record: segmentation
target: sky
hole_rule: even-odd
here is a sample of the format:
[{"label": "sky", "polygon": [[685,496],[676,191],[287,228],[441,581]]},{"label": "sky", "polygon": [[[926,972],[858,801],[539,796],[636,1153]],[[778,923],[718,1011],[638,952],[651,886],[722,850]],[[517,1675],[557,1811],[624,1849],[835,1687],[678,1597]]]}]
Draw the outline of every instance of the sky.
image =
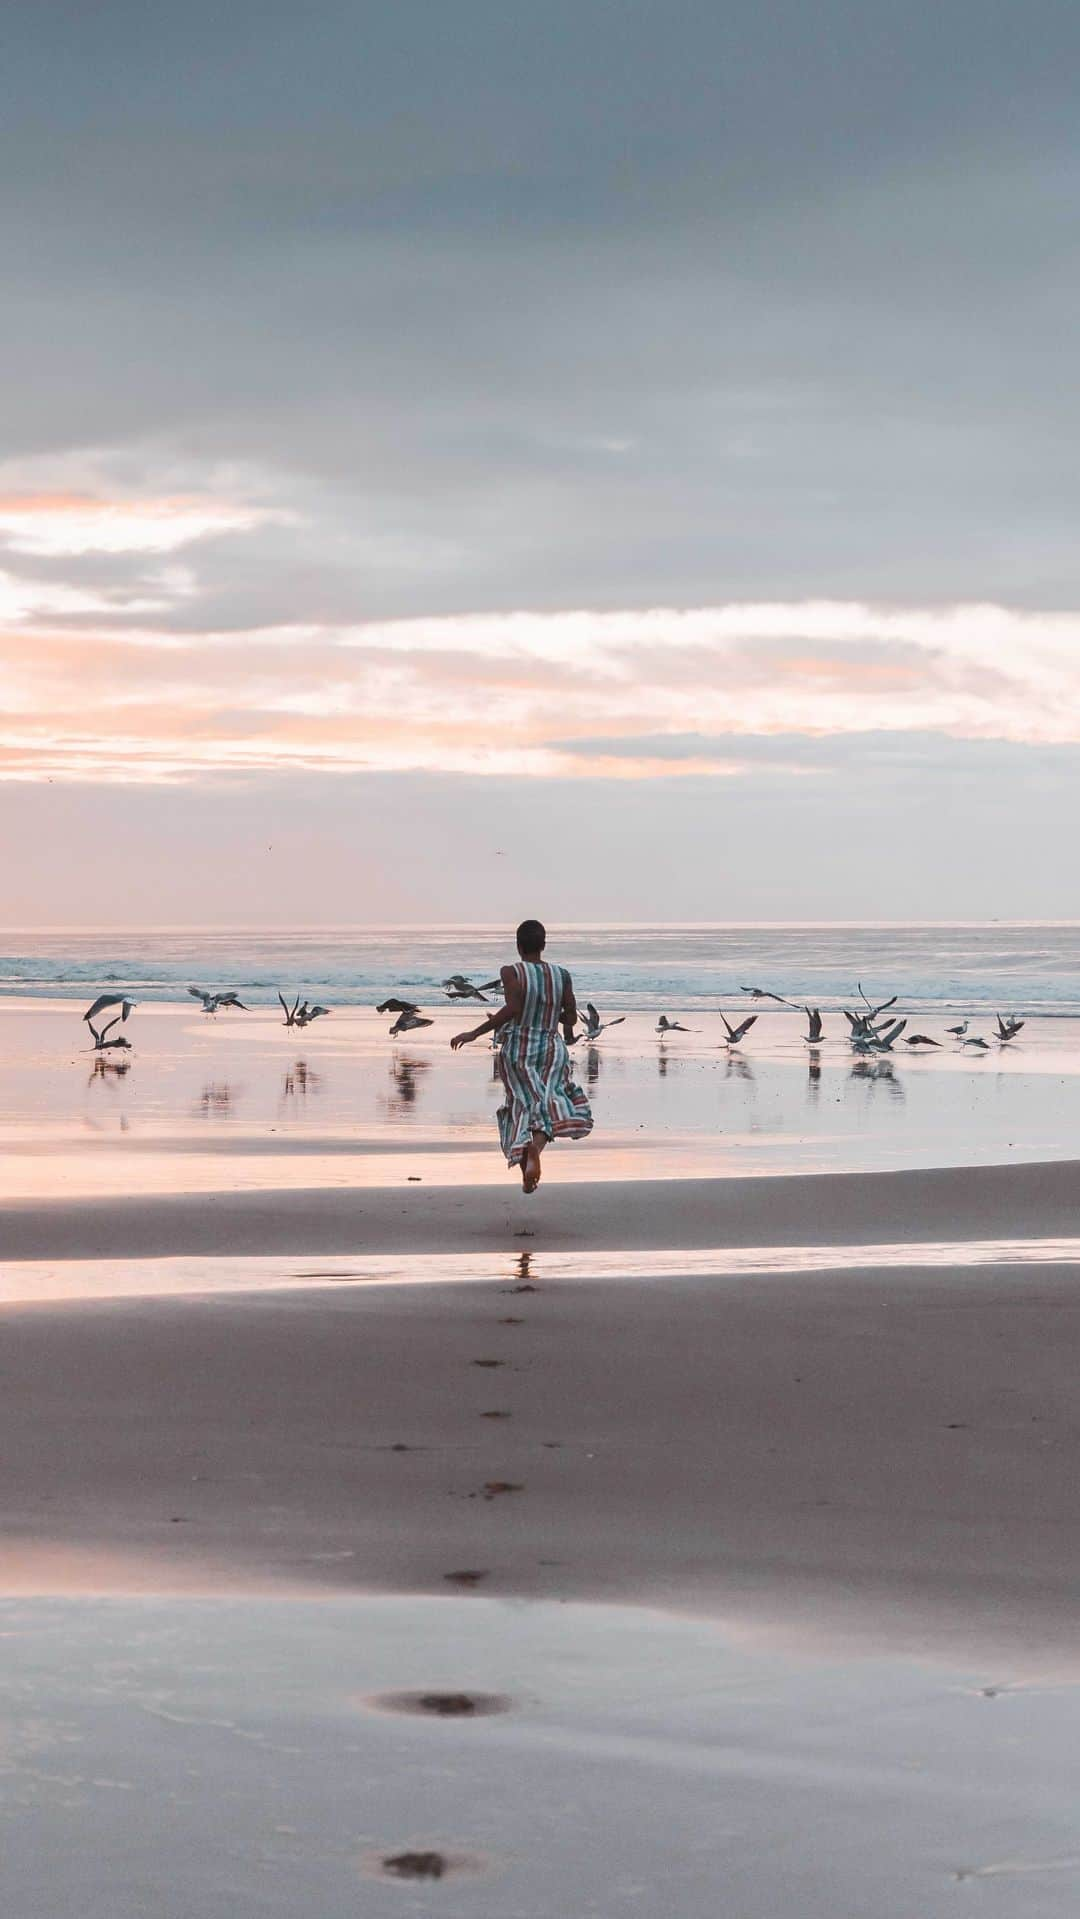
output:
[{"label": "sky", "polygon": [[0,220],[7,270],[0,334],[0,835],[8,852],[0,924],[317,924],[411,920],[1076,917],[1074,844],[1080,817],[1080,570],[1075,333],[1080,277],[1075,99],[1080,17],[1074,1],[659,0],[428,0],[140,4],[47,0],[4,16],[0,69]]}]

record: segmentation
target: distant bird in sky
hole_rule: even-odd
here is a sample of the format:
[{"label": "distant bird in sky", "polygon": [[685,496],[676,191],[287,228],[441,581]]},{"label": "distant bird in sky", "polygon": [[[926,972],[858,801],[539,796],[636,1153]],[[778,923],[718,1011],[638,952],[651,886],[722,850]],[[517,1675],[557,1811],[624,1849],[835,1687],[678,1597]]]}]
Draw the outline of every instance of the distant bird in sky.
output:
[{"label": "distant bird in sky", "polygon": [[807,1044],[811,1046],[818,1046],[823,1040],[823,1023],[820,1009],[808,1007],[802,1009],[806,1012],[808,1021],[808,1032],[804,1037]]},{"label": "distant bird in sky", "polygon": [[959,1024],[945,1029],[949,1035],[957,1038],[963,1040],[968,1031],[970,1023],[970,1019],[966,1018]]},{"label": "distant bird in sky", "polygon": [[583,1022],[583,1037],[590,1043],[594,1041],[608,1028],[624,1022],[626,1016],[621,1016],[602,1022],[596,1006],[592,1002],[587,1002]]},{"label": "distant bird in sky", "polygon": [[997,1038],[1001,1044],[1006,1044],[1015,1039],[1026,1023],[1024,1020],[1018,1020],[1013,1014],[1004,1018],[999,1013],[996,1017],[997,1021]]},{"label": "distant bird in sky", "polygon": [[122,1011],[119,1017],[125,1023],[137,1002],[125,995],[115,996],[103,994],[98,996],[82,1017],[87,1023],[91,1022],[103,1012],[115,1006],[120,1006]]},{"label": "distant bird in sky", "polygon": [[730,1048],[738,1045],[747,1033],[757,1021],[758,1015],[754,1014],[747,1017],[736,1028],[732,1026],[722,1011],[720,1017],[725,1027],[726,1039],[720,1043]]},{"label": "distant bird in sky", "polygon": [[923,1047],[940,1048],[941,1042],[922,1034],[905,1035],[904,1043],[911,1048]]},{"label": "distant bird in sky", "polygon": [[215,1015],[222,1008],[242,1010],[251,1010],[240,1001],[236,992],[232,990],[214,993],[190,985],[187,990],[191,996],[201,1001],[205,1013]]},{"label": "distant bird in sky", "polygon": [[676,1021],[670,1021],[665,1015],[661,1014],[655,1030],[662,1035],[671,1032],[687,1032],[692,1031]]}]

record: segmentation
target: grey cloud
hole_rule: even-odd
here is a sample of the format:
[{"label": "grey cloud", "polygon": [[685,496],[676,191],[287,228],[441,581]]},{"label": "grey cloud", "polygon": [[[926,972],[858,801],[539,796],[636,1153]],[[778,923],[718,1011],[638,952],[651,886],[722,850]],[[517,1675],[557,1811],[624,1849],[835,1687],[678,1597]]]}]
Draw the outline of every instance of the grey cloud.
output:
[{"label": "grey cloud", "polygon": [[163,457],[196,468],[243,460],[310,515],[306,529],[205,560],[220,620],[240,626],[320,594],[335,616],[830,594],[1068,605],[1080,598],[1073,446],[1080,421],[1069,319],[1080,290],[1072,79],[1080,46],[1080,14],[1066,4],[867,7],[864,0],[740,0],[726,7],[559,0],[532,10],[467,0],[451,9],[332,0],[314,17],[280,0],[166,9],[66,1],[23,10],[4,47],[8,101],[0,141],[0,214],[18,270],[3,318],[6,449],[13,455],[121,445],[136,481]]}]

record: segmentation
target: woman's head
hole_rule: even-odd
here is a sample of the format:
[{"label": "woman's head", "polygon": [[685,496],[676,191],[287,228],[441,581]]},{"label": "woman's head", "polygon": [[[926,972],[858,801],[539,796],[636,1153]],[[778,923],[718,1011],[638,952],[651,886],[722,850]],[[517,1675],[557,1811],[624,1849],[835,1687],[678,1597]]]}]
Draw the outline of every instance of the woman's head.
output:
[{"label": "woman's head", "polygon": [[517,949],[522,957],[542,952],[546,943],[546,929],[540,921],[533,919],[527,919],[518,926],[516,936]]}]

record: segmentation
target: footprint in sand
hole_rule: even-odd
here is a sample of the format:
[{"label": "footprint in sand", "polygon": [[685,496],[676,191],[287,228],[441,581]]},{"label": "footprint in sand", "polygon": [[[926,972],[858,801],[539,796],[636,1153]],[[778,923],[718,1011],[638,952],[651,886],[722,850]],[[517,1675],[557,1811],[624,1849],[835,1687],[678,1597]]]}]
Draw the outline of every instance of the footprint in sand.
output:
[{"label": "footprint in sand", "polygon": [[463,1587],[474,1587],[489,1575],[486,1570],[459,1570],[444,1573],[443,1578],[446,1582]]},{"label": "footprint in sand", "polygon": [[525,1322],[521,1317],[507,1316],[500,1319],[498,1323],[507,1326],[519,1326]]},{"label": "footprint in sand", "polygon": [[509,1419],[513,1415],[507,1410],[495,1409],[481,1412],[479,1416],[486,1419]]},{"label": "footprint in sand", "polygon": [[494,1368],[504,1366],[508,1363],[503,1360],[491,1358],[482,1358],[478,1359],[474,1359],[471,1363],[475,1366],[487,1368]]},{"label": "footprint in sand", "polygon": [[483,1491],[485,1499],[491,1499],[497,1496],[517,1492],[525,1489],[522,1483],[493,1480],[484,1484]]},{"label": "footprint in sand", "polygon": [[372,1696],[364,1703],[378,1710],[445,1718],[481,1717],[508,1711],[512,1703],[509,1696],[500,1694],[456,1692],[399,1692]]}]

